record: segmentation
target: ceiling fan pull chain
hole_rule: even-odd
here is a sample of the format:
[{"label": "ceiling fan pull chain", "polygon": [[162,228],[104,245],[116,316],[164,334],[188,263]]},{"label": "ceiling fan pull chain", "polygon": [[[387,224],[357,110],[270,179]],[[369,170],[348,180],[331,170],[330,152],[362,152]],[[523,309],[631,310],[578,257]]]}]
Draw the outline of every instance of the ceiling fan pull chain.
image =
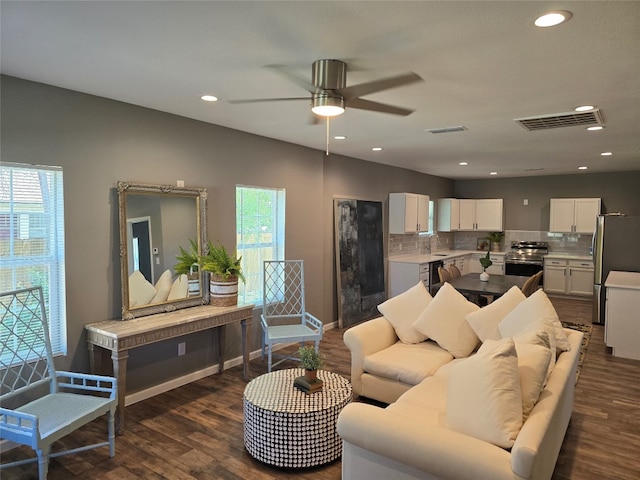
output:
[{"label": "ceiling fan pull chain", "polygon": [[329,153],[329,146],[330,130],[329,123],[330,121],[330,117],[328,115],[326,118],[326,154],[328,157]]}]

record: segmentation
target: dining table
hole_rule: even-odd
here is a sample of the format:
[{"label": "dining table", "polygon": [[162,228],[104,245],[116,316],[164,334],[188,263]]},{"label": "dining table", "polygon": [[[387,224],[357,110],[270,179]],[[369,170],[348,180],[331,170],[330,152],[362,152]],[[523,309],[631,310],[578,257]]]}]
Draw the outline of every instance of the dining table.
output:
[{"label": "dining table", "polygon": [[[505,275],[500,275],[494,274],[490,275],[488,281],[481,281],[479,273],[470,273],[451,280],[447,282],[462,294],[466,294],[475,303],[479,303],[479,297],[489,295],[494,298],[498,298],[504,294],[511,288],[515,286],[522,289],[529,276]],[[434,296],[442,285],[440,282],[431,286],[431,292]]]}]

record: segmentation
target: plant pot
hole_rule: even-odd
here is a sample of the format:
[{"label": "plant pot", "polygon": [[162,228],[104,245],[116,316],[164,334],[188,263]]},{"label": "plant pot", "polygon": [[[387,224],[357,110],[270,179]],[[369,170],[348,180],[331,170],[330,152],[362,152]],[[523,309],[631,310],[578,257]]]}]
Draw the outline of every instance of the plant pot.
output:
[{"label": "plant pot", "polygon": [[238,276],[231,276],[225,279],[225,278],[219,275],[210,275],[210,304],[216,306],[233,306],[237,305],[238,293]]},{"label": "plant pot", "polygon": [[305,377],[309,383],[312,383],[316,381],[317,379],[317,370],[306,370],[305,368]]},{"label": "plant pot", "polygon": [[485,281],[485,282],[489,280],[489,274],[485,271],[484,271],[480,274],[479,279],[480,277],[480,281]]},{"label": "plant pot", "polygon": [[492,243],[491,246],[491,251],[496,252],[500,252],[501,250],[501,248],[500,243]]}]

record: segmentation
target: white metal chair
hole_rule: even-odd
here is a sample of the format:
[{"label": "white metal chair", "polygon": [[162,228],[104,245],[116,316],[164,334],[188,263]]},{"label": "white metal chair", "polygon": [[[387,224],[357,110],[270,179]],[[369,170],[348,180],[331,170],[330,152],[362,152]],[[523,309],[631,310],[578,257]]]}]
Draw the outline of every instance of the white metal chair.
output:
[{"label": "white metal chair", "polygon": [[[295,360],[299,357],[272,353],[274,345],[300,342],[303,346],[306,341],[314,342],[317,352],[323,333],[323,323],[305,310],[304,265],[302,260],[286,260],[284,261],[264,261],[263,297],[263,312],[261,316],[261,323],[263,331],[262,346],[262,359],[267,352],[268,358],[268,371],[271,372],[272,368],[287,359]],[[281,358],[278,362],[272,364],[272,357]]]},{"label": "white metal chair", "polygon": [[[111,458],[115,455],[115,438],[114,419],[117,403],[117,383],[116,378],[59,371],[55,370],[41,287],[0,293],[0,386],[0,438],[29,446],[36,451],[37,457],[0,465],[1,469],[38,461],[39,480],[46,480],[49,458],[87,450],[108,445]],[[107,441],[51,454],[51,443],[107,413],[108,435]]]}]

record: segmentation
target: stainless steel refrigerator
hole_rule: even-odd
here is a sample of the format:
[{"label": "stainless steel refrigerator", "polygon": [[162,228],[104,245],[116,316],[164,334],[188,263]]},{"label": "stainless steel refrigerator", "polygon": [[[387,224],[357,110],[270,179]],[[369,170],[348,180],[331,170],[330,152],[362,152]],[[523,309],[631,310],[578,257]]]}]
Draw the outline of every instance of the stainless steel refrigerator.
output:
[{"label": "stainless steel refrigerator", "polygon": [[610,271],[619,271],[640,272],[640,217],[631,217],[621,214],[604,214],[598,216],[592,246],[594,267],[593,323],[605,324],[605,304],[606,300],[605,283]]}]

